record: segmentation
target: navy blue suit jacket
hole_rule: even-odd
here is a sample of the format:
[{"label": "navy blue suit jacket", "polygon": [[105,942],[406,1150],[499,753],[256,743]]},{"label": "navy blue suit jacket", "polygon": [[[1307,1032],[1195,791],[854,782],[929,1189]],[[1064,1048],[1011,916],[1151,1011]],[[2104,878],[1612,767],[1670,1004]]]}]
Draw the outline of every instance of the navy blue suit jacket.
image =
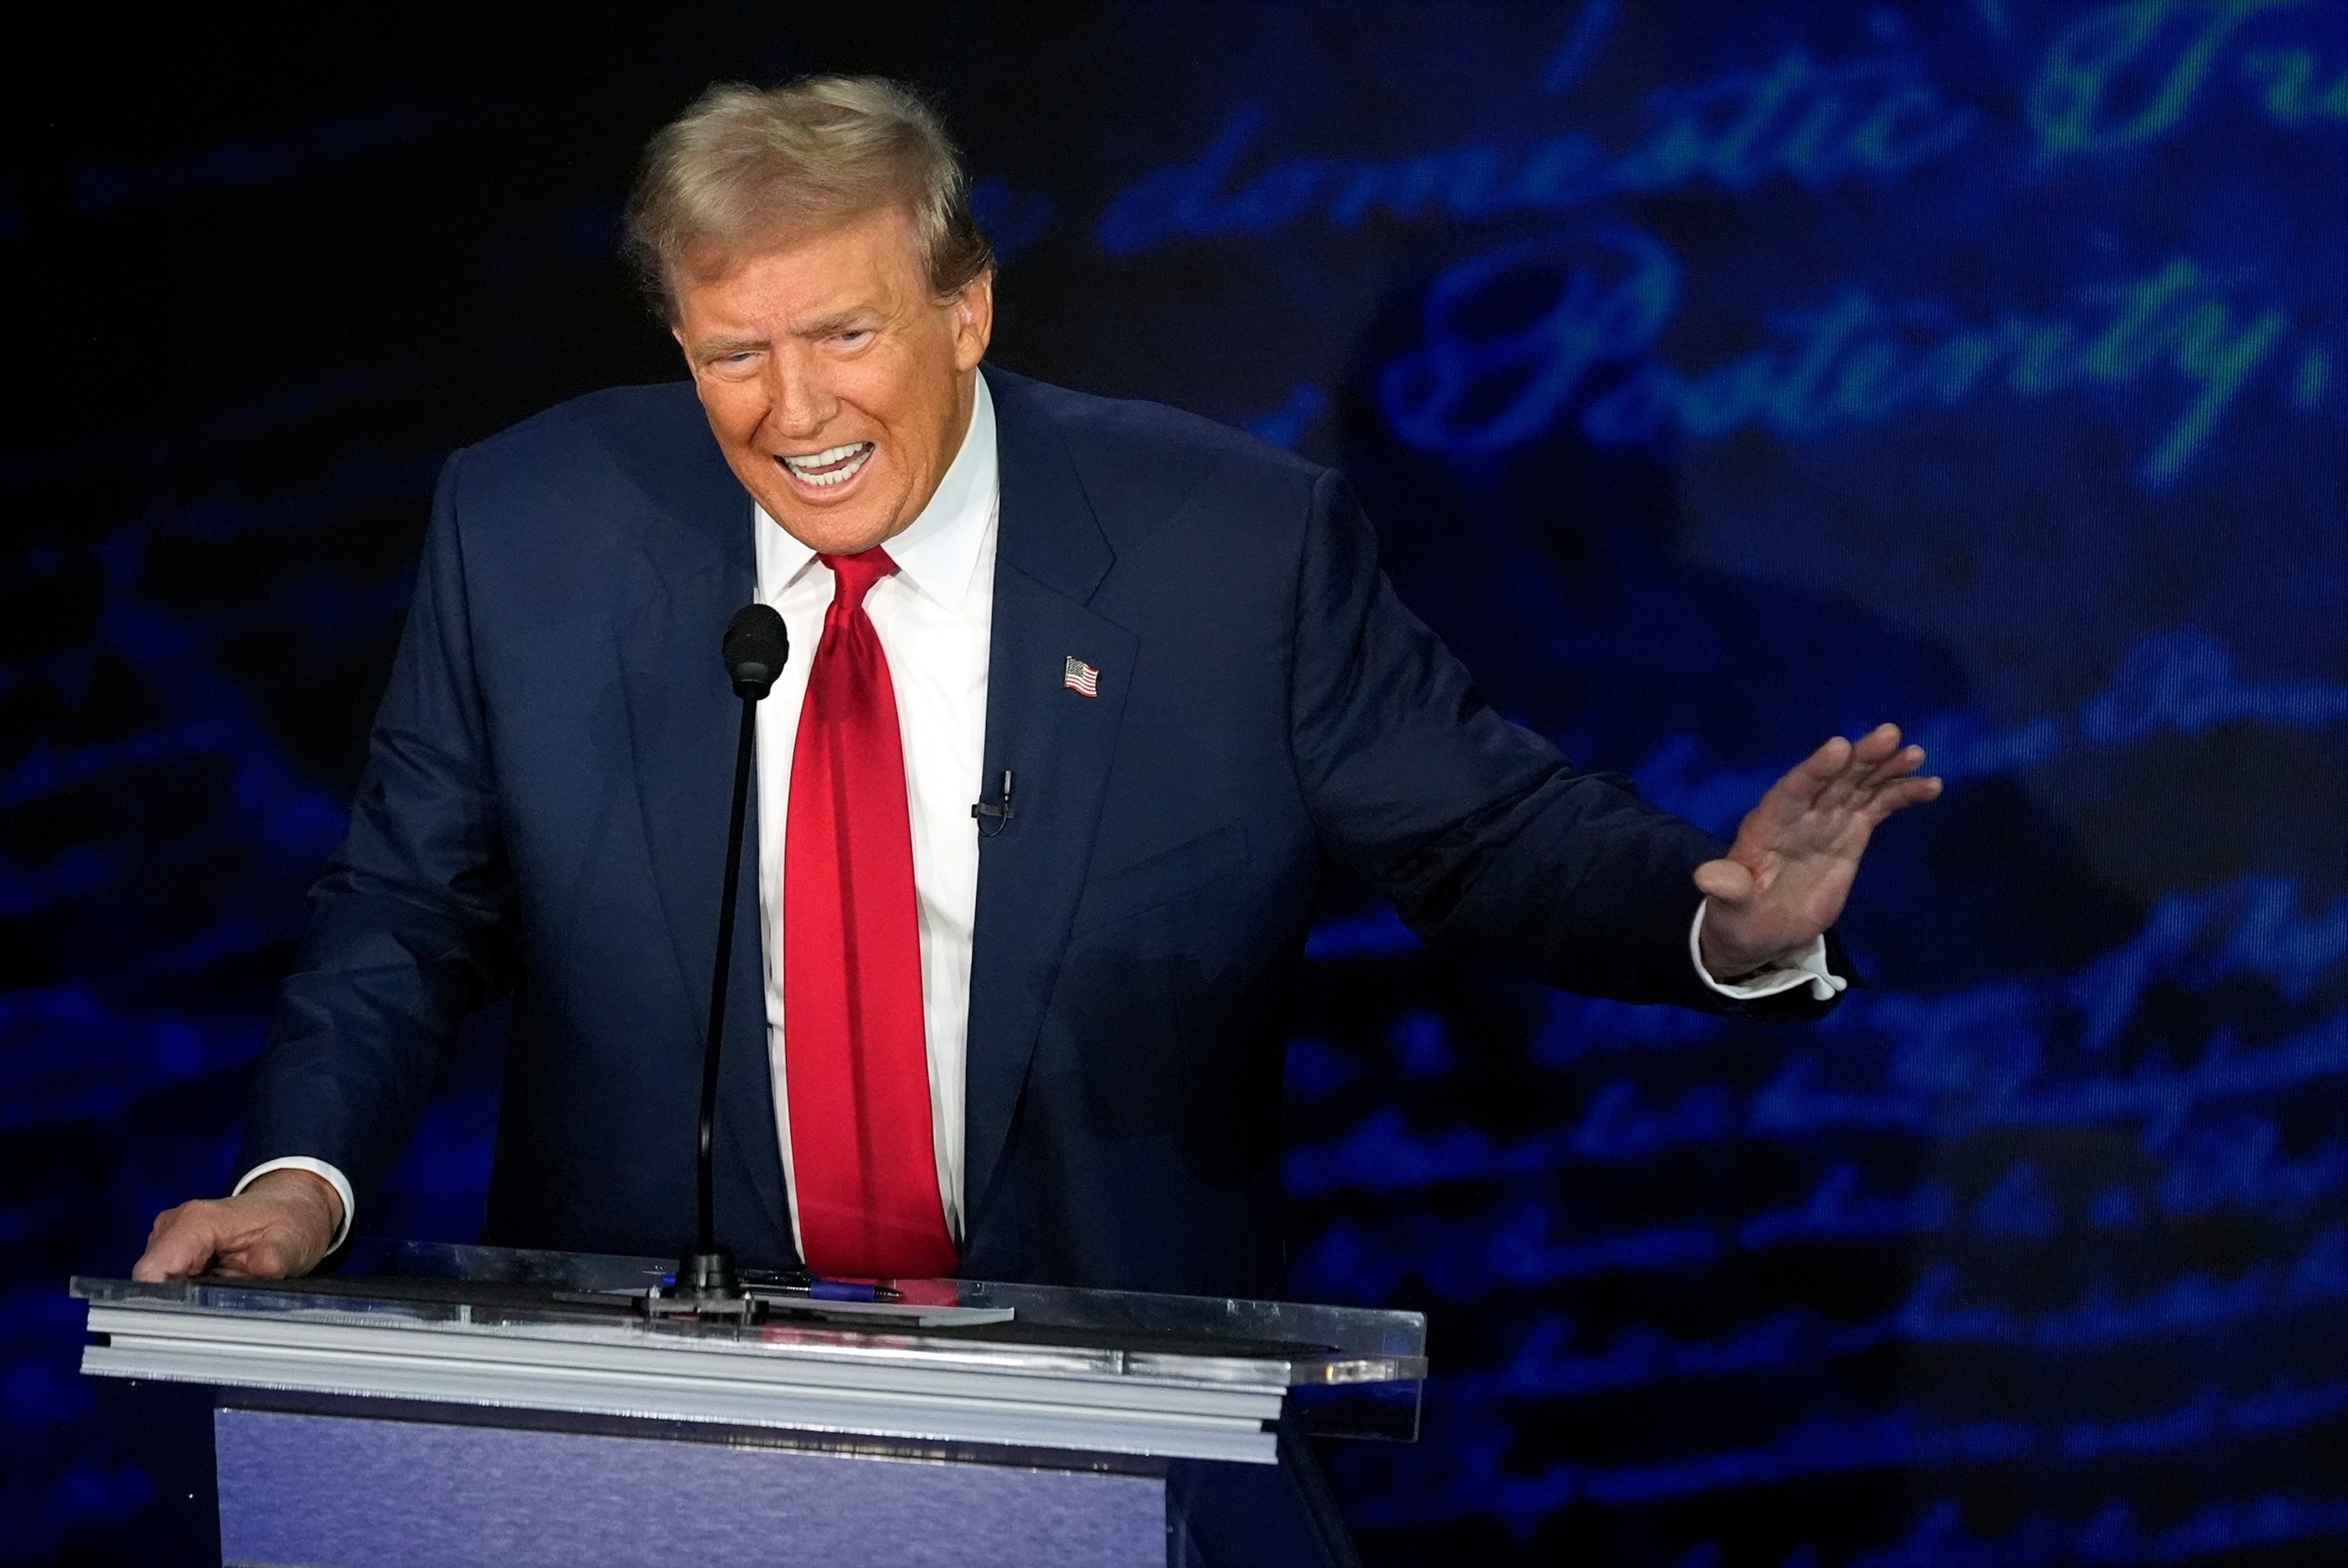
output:
[{"label": "navy blue suit jacket", "polygon": [[[1399,603],[1377,567],[1375,537],[1340,474],[1163,406],[1096,399],[989,370],[998,415],[1001,502],[983,777],[1016,773],[1015,817],[981,849],[967,1056],[966,1276],[1143,1289],[1267,1295],[1282,1278],[1277,1165],[1282,1009],[1325,854],[1385,891],[1418,932],[1511,959],[1552,984],[1626,999],[1722,1007],[1690,966],[1691,870],[1720,845],[1492,713],[1440,642]],[[365,1197],[398,1157],[465,1013],[510,989],[516,1003],[485,1239],[505,1245],[662,1255],[684,1243],[695,1218],[694,1126],[737,710],[717,655],[721,629],[754,591],[750,501],[720,456],[689,384],[610,391],[572,401],[454,456],[442,476],[411,618],[377,721],[346,844],[316,888],[302,968],[288,980],[258,1078],[243,1161],[304,1153],[335,1163]],[[717,1142],[717,1220],[747,1262],[793,1257],[764,1033],[754,828],[738,911]],[[1098,668],[1097,699],[1063,683],[1069,656]]]}]

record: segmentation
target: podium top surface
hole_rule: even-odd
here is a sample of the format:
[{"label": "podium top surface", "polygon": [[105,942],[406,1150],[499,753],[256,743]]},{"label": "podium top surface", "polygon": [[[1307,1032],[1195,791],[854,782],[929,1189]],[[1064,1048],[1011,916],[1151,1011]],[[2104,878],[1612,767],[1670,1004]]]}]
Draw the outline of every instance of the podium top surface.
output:
[{"label": "podium top surface", "polygon": [[642,1298],[671,1268],[666,1260],[407,1243],[386,1253],[382,1271],[278,1281],[201,1277],[166,1285],[77,1277],[71,1289],[90,1305],[85,1372],[339,1399],[549,1413],[561,1419],[610,1417],[1056,1451],[1272,1461],[1271,1422],[1293,1399],[1309,1430],[1344,1436],[1408,1437],[1416,1433],[1426,1322],[1417,1313],[949,1280],[897,1282],[901,1301],[857,1303],[771,1295],[763,1320],[646,1315]]},{"label": "podium top surface", "polygon": [[92,1303],[252,1319],[310,1319],[519,1337],[666,1344],[679,1349],[959,1363],[1001,1369],[1289,1388],[1415,1381],[1425,1377],[1425,1318],[1418,1313],[1213,1297],[1179,1296],[963,1280],[901,1282],[905,1302],[882,1306],[770,1296],[773,1314],[761,1323],[684,1318],[645,1321],[634,1300],[674,1267],[669,1260],[411,1243],[389,1254],[389,1271],[277,1281],[204,1277],[162,1285],[85,1277],[73,1280],[73,1294]]}]

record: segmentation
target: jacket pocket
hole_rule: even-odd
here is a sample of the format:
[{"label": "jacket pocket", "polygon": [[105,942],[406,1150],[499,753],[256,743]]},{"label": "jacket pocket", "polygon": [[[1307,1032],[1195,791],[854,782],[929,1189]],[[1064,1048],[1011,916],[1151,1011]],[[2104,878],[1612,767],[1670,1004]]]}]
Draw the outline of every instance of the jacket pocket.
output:
[{"label": "jacket pocket", "polygon": [[1222,880],[1239,876],[1248,862],[1245,825],[1234,821],[1194,837],[1171,849],[1109,873],[1089,878],[1080,898],[1074,924],[1076,932],[1100,927],[1163,907]]}]

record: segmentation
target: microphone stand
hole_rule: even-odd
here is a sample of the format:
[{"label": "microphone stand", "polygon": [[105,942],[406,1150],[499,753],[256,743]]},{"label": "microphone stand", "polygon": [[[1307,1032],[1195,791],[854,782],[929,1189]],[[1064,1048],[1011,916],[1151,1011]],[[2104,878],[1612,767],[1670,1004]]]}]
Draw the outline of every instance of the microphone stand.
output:
[{"label": "microphone stand", "polygon": [[755,751],[757,704],[767,694],[788,655],[788,640],[779,616],[767,606],[754,604],[737,613],[726,634],[724,652],[740,703],[740,719],[704,1060],[697,1131],[698,1226],[695,1239],[683,1250],[674,1284],[644,1298],[648,1316],[679,1315],[757,1317],[760,1303],[744,1290],[732,1250],[716,1238],[714,1182],[714,1133],[720,1080],[720,1064],[749,790]]}]

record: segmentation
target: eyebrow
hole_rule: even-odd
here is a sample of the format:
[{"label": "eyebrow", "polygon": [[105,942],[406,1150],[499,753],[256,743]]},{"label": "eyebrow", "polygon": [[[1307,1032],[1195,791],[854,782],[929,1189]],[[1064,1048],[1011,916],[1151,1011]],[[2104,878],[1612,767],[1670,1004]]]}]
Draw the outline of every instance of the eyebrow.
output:
[{"label": "eyebrow", "polygon": [[[820,338],[852,326],[871,324],[880,313],[869,306],[858,306],[838,311],[789,327],[789,335],[800,338]],[[696,340],[693,350],[701,357],[713,357],[741,351],[768,348],[771,340],[767,336],[731,334]]]},{"label": "eyebrow", "polygon": [[880,313],[868,306],[859,306],[839,311],[794,325],[791,329],[792,335],[806,338],[827,336],[851,326],[873,321]]},{"label": "eyebrow", "polygon": [[694,345],[695,354],[705,357],[764,347],[767,340],[761,337],[727,335],[697,340]]}]

